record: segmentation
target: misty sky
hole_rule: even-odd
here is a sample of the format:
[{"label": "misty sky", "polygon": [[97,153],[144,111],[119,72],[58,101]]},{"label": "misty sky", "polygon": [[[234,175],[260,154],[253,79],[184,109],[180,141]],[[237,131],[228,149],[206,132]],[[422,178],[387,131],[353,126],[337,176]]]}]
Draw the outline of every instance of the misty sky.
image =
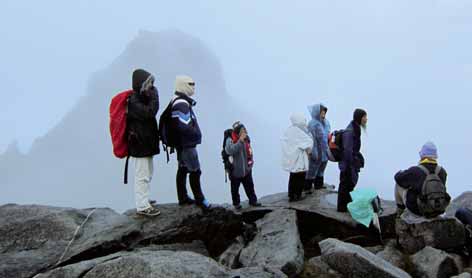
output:
[{"label": "misty sky", "polygon": [[[105,67],[115,59],[140,30],[155,31],[177,29],[201,39],[220,60],[229,93],[255,115],[276,127],[266,131],[274,136],[274,152],[280,152],[278,139],[288,124],[289,113],[306,110],[306,106],[321,101],[329,107],[328,117],[334,129],[345,128],[355,107],[367,108],[370,120],[369,130],[363,146],[368,166],[362,174],[362,182],[390,195],[394,171],[418,162],[418,148],[427,140],[434,140],[438,145],[442,162],[449,171],[449,189],[455,195],[469,188],[468,172],[472,170],[469,161],[472,131],[469,113],[472,102],[472,2],[468,0],[320,1],[167,1],[38,1],[2,0],[0,12],[0,81],[3,106],[0,110],[0,151],[4,151],[13,140],[18,140],[22,151],[27,151],[34,139],[47,133],[86,91],[88,79],[92,73]],[[331,165],[328,171],[328,182],[337,183],[336,167]],[[221,136],[219,130],[213,136]],[[277,185],[278,190],[286,185]]]}]

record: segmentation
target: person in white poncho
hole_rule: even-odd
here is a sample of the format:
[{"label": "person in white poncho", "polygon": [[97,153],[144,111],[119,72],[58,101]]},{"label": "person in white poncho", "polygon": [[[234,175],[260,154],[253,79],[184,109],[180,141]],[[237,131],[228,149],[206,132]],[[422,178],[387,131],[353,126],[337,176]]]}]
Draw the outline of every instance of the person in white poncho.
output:
[{"label": "person in white poncho", "polygon": [[307,122],[305,116],[300,113],[295,113],[290,118],[292,124],[285,132],[281,139],[282,147],[282,168],[290,173],[288,191],[289,199],[291,202],[300,200],[301,198],[305,182],[306,173],[310,164],[308,158],[312,150],[313,140],[307,128]]}]

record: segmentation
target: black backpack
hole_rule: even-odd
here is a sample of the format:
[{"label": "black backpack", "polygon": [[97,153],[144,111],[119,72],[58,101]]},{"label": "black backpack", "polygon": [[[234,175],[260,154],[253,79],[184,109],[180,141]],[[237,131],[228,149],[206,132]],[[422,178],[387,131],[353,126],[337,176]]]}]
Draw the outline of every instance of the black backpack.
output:
[{"label": "black backpack", "polygon": [[225,174],[225,182],[227,182],[228,175],[230,175],[233,169],[233,166],[230,160],[230,156],[225,151],[227,139],[232,137],[233,129],[228,129],[224,131],[224,136],[223,141],[221,154],[223,163],[224,164]]},{"label": "black backpack", "polygon": [[444,213],[448,206],[451,200],[450,195],[446,192],[446,187],[442,180],[440,179],[439,174],[441,170],[441,166],[437,166],[434,172],[432,174],[425,166],[421,165],[418,167],[427,175],[421,189],[421,192],[418,198],[417,202],[420,213],[424,216],[428,218],[432,218],[440,215]]},{"label": "black backpack", "polygon": [[172,113],[173,103],[177,100],[182,98],[178,97],[171,101],[161,115],[159,121],[159,136],[162,143],[163,147],[166,151],[167,157],[167,162],[169,162],[169,151],[170,149],[170,154],[174,153],[177,146],[175,130],[172,127]]},{"label": "black backpack", "polygon": [[342,160],[343,148],[343,136],[344,130],[337,130],[339,131],[334,131],[328,135],[328,143],[330,155],[330,160],[333,162],[339,162]]}]

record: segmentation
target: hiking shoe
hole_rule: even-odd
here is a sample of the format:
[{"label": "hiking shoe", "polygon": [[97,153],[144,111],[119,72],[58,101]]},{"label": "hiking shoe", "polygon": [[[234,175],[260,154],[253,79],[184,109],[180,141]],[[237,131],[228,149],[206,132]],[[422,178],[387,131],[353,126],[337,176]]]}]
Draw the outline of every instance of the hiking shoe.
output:
[{"label": "hiking shoe", "polygon": [[179,204],[180,206],[189,205],[195,204],[195,201],[193,199],[189,198],[187,198],[187,199],[183,201],[179,201]]},{"label": "hiking shoe", "polygon": [[158,203],[157,202],[156,200],[149,200],[150,205],[154,206]]},{"label": "hiking shoe", "polygon": [[242,208],[242,207],[239,203],[238,205],[234,205],[234,209],[239,210],[243,209]]},{"label": "hiking shoe", "polygon": [[157,209],[153,207],[151,207],[142,211],[137,211],[137,215],[138,214],[146,216],[157,216],[161,214],[161,212]]},{"label": "hiking shoe", "polygon": [[253,203],[250,203],[250,206],[255,207],[260,207],[263,205],[261,203],[257,202]]},{"label": "hiking shoe", "polygon": [[210,203],[205,199],[201,202],[203,203],[198,204],[198,206],[205,210],[207,210],[211,208],[212,207]]}]

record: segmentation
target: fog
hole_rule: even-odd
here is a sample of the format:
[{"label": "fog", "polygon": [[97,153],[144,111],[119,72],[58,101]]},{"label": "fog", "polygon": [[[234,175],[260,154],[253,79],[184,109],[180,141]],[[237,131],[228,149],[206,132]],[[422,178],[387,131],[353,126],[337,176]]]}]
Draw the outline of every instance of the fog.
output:
[{"label": "fog", "polygon": [[[405,1],[360,1],[349,3],[342,1],[261,1],[255,2],[177,1],[143,1],[136,3],[121,1],[82,1],[78,3],[15,1],[2,1],[0,13],[0,79],[3,107],[0,111],[0,151],[5,152],[0,162],[0,203],[40,203],[69,206],[109,206],[123,210],[133,205],[132,185],[125,187],[119,184],[122,172],[122,161],[112,158],[105,124],[94,127],[93,132],[101,131],[100,136],[87,135],[89,121],[97,117],[100,123],[106,123],[109,97],[127,87],[133,67],[146,66],[156,73],[165,104],[171,93],[174,74],[188,71],[200,78],[198,113],[202,114],[205,141],[202,147],[207,195],[215,202],[229,201],[229,188],[224,182],[218,150],[223,128],[238,119],[244,120],[252,133],[256,158],[255,175],[256,191],[262,195],[286,190],[287,173],[281,171],[279,138],[287,126],[290,113],[298,111],[307,112],[307,105],[323,101],[329,108],[328,117],[334,129],[345,128],[357,107],[365,108],[369,115],[368,133],[364,137],[363,151],[367,165],[361,174],[359,186],[376,188],[385,198],[393,199],[393,173],[418,162],[418,150],[425,141],[432,140],[438,145],[441,164],[449,171],[448,187],[454,197],[471,187],[467,173],[472,170],[467,160],[472,146],[468,111],[471,104],[472,74],[472,2],[465,0]],[[175,201],[175,187],[172,183],[173,168],[161,157],[155,160],[164,173],[157,171],[152,184],[153,196],[159,201]],[[159,42],[158,47],[149,46],[130,52],[130,42],[140,38],[140,29],[154,32],[150,40]],[[330,164],[325,181],[338,184],[337,165]],[[102,154],[93,155],[89,140],[101,140]],[[174,38],[175,33],[179,46],[163,42],[167,38]],[[92,165],[102,165],[104,169],[87,169]],[[80,180],[70,174],[74,171],[85,179]],[[15,139],[23,156],[15,152]],[[88,153],[96,163],[87,164]],[[193,62],[174,61],[183,57]],[[198,46],[198,52],[184,46]],[[100,98],[91,97],[101,92]]]}]

